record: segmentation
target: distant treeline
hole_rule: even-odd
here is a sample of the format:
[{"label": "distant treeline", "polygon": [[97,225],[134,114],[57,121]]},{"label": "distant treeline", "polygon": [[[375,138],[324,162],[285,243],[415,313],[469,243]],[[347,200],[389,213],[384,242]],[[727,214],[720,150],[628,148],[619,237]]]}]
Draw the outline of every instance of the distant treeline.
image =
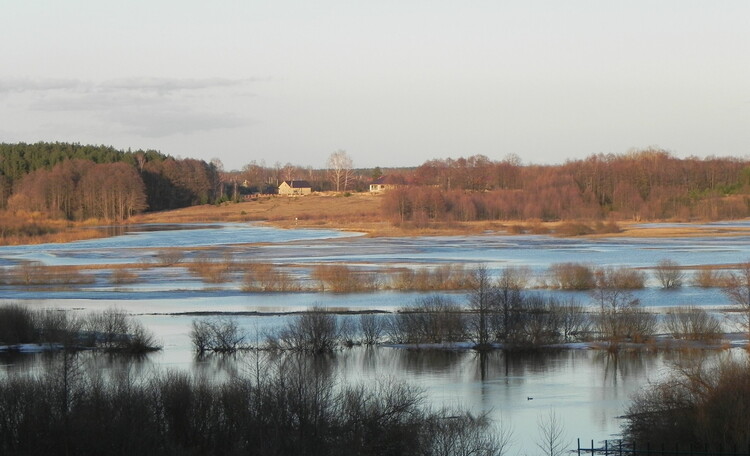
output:
[{"label": "distant treeline", "polygon": [[40,143],[33,144],[0,144],[0,209],[39,211],[51,216],[77,220],[91,218],[122,220],[145,210],[164,210],[212,202],[222,195],[217,167],[200,160],[188,159],[176,159],[153,150],[120,151],[108,146],[96,146],[67,143]]},{"label": "distant treeline", "polygon": [[616,219],[648,220],[665,219],[726,219],[747,217],[750,213],[750,161],[733,158],[695,158],[679,159],[662,150],[650,149],[621,155],[596,155],[554,166],[521,165],[518,156],[495,162],[482,155],[465,158],[428,161],[419,167],[410,178],[411,185],[395,188],[387,194],[383,207],[385,214],[396,223],[408,222],[419,226],[434,221],[511,220]]}]

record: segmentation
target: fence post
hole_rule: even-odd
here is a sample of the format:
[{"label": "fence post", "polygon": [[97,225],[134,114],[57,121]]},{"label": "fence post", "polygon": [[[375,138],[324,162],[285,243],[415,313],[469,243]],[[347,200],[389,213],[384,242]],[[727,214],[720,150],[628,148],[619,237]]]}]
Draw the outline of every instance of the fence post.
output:
[{"label": "fence post", "polygon": [[592,438],[591,443],[591,455],[594,456],[595,454],[594,446],[594,442]]},{"label": "fence post", "polygon": [[580,438],[578,438],[577,441],[577,455],[579,456],[581,455]]}]

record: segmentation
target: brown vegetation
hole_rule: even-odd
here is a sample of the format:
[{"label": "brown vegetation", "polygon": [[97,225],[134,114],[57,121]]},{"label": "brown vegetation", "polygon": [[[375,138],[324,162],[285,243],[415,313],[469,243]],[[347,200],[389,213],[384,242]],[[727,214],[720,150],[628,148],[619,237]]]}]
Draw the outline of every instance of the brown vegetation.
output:
[{"label": "brown vegetation", "polygon": [[718,454],[721,449],[746,449],[750,443],[750,428],[746,425],[750,417],[750,364],[746,361],[726,361],[714,367],[698,366],[682,366],[669,378],[654,384],[636,396],[628,410],[624,431],[625,437],[632,441],[649,442],[656,448],[663,445],[673,449],[676,445],[696,447],[701,451],[711,445],[712,454]]}]

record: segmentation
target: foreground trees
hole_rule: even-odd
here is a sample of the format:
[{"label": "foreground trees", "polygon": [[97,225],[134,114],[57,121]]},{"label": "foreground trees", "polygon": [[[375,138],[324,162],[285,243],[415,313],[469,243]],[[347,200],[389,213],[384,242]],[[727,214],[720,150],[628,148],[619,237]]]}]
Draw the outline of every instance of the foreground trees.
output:
[{"label": "foreground trees", "polygon": [[87,371],[82,359],[70,359],[36,376],[13,376],[0,383],[0,452],[4,455],[103,455],[227,455],[246,454],[269,455],[405,455],[420,454],[446,456],[471,454],[481,456],[501,455],[508,442],[484,417],[457,410],[433,410],[427,407],[422,391],[399,382],[383,380],[370,386],[340,386],[331,375],[325,360],[292,355],[279,358],[259,358],[253,371],[224,381],[195,378],[177,371],[138,377],[133,374],[116,375],[106,380],[96,373]]}]

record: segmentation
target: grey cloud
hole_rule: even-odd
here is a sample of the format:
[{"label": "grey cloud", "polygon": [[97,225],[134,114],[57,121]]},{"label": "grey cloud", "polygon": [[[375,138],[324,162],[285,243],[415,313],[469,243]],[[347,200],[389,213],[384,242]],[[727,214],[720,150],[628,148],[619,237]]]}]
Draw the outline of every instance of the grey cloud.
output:
[{"label": "grey cloud", "polygon": [[168,93],[176,91],[196,90],[200,90],[238,86],[253,80],[251,79],[232,79],[216,78],[194,79],[160,78],[132,78],[108,80],[101,83],[100,87],[107,89],[148,91],[160,93]]},{"label": "grey cloud", "polygon": [[242,79],[208,78],[197,79],[191,78],[165,78],[143,77],[133,77],[131,78],[112,79],[98,82],[76,79],[62,79],[46,78],[42,79],[24,78],[0,78],[0,93],[23,92],[71,91],[84,92],[92,91],[101,92],[111,92],[134,91],[148,92],[160,94],[166,94],[178,91],[195,91],[240,86],[261,79],[251,78]]},{"label": "grey cloud", "polygon": [[68,90],[89,90],[92,84],[76,79],[63,79],[47,78],[43,79],[23,78],[0,78],[0,93],[5,93],[42,92]]},{"label": "grey cloud", "polygon": [[53,115],[62,114],[81,123],[94,122],[136,135],[147,137],[159,137],[228,128],[234,128],[248,124],[239,113],[227,112],[213,112],[220,101],[245,96],[245,84],[251,80],[213,78],[199,79],[156,78],[127,78],[94,83],[75,79],[43,80],[21,79],[0,79],[0,93],[9,93],[14,97],[13,104],[24,109]]},{"label": "grey cloud", "polygon": [[129,110],[113,112],[107,118],[121,125],[130,133],[146,137],[163,137],[178,134],[188,134],[197,132],[240,127],[248,123],[234,114],[228,113],[197,112],[186,110],[169,109],[167,110],[147,110],[141,111]]}]

